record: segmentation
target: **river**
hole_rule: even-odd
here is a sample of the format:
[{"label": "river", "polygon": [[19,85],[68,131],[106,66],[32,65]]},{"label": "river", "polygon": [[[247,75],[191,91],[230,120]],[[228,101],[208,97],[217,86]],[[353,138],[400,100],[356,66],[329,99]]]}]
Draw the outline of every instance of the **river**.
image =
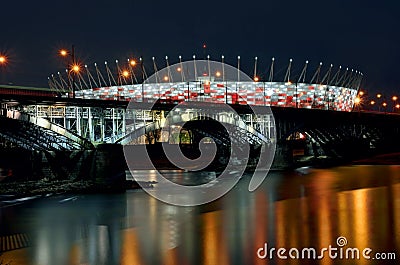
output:
[{"label": "river", "polygon": [[[400,166],[369,166],[359,165],[324,169],[301,168],[293,171],[271,171],[261,186],[254,192],[248,192],[249,175],[245,175],[231,191],[221,198],[211,203],[193,207],[172,206],[154,199],[142,190],[131,190],[121,194],[59,195],[9,206],[3,203],[1,210],[1,231],[0,247],[5,251],[0,258],[4,263],[45,265],[64,264],[93,264],[97,265],[130,264],[400,264]],[[173,172],[168,175],[176,179],[196,178],[196,174],[188,175],[184,172]]]}]

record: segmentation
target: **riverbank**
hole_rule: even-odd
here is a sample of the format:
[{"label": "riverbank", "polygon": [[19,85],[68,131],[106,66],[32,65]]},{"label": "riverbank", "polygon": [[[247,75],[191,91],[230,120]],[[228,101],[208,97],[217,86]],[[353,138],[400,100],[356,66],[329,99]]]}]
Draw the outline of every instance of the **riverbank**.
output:
[{"label": "riverbank", "polygon": [[389,154],[384,154],[380,155],[370,158],[363,159],[354,161],[353,162],[354,165],[366,165],[364,164],[373,165],[400,165],[400,153],[391,153]]},{"label": "riverbank", "polygon": [[71,193],[75,193],[88,192],[93,190],[94,186],[93,182],[89,181],[81,180],[77,181],[67,180],[51,180],[41,179],[43,180],[31,181],[24,181],[8,182],[4,181],[0,183],[0,196],[7,198],[25,196],[31,196],[51,194]]}]

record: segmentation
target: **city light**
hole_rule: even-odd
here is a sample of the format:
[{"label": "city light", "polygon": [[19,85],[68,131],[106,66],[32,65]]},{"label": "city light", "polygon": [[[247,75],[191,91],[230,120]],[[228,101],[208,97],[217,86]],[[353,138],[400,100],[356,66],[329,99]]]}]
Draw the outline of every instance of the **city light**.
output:
[{"label": "city light", "polygon": [[73,72],[78,73],[80,70],[80,66],[78,64],[74,64],[71,69]]},{"label": "city light", "polygon": [[373,99],[370,103],[372,105],[374,105],[376,103]]},{"label": "city light", "polygon": [[387,105],[387,103],[385,102],[381,105],[384,107],[388,106]]},{"label": "city light", "polygon": [[67,50],[63,49],[62,48],[59,52],[60,55],[64,57],[68,55],[68,54]]},{"label": "city light", "polygon": [[130,60],[130,64],[131,66],[135,66],[136,65],[136,61],[134,60]]},{"label": "city light", "polygon": [[7,59],[6,56],[2,55],[0,55],[0,64],[4,65],[5,64],[7,63]]},{"label": "city light", "polygon": [[377,98],[379,99],[383,96],[381,94],[377,94]]},{"label": "city light", "polygon": [[181,72],[182,69],[179,67],[177,69],[178,72]]},{"label": "city light", "polygon": [[258,82],[259,81],[259,77],[255,76],[254,79],[255,82]]},{"label": "city light", "polygon": [[220,77],[221,75],[221,74],[218,70],[216,73],[216,77]]},{"label": "city light", "polygon": [[163,80],[164,78],[164,81],[168,81],[169,80],[168,76],[164,76]]},{"label": "city light", "polygon": [[364,94],[363,90],[362,92],[361,90],[359,93],[359,96],[363,96]]},{"label": "city light", "polygon": [[360,97],[356,97],[354,101],[355,104],[358,105],[361,103],[361,98]]},{"label": "city light", "polygon": [[395,101],[399,98],[397,96],[393,96],[392,99],[394,101]]},{"label": "city light", "polygon": [[123,69],[122,74],[124,77],[128,77],[129,76],[129,72],[126,70],[124,70]]}]

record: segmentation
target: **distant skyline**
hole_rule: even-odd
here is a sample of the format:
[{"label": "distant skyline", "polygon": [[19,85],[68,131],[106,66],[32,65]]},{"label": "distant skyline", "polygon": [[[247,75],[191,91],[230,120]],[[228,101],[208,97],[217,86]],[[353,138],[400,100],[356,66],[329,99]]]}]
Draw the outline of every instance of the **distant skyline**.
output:
[{"label": "distant skyline", "polygon": [[[241,55],[241,69],[251,75],[253,70],[254,56],[258,56],[258,73],[266,80],[272,56],[277,60],[277,70],[286,68],[290,58],[293,58],[294,70],[302,68],[306,60],[310,60],[310,71],[314,71],[321,60],[324,65],[325,72],[331,63],[335,69],[340,65],[364,72],[362,88],[372,92],[379,92],[391,94],[399,92],[400,78],[398,64],[400,57],[399,47],[400,37],[398,30],[400,26],[400,19],[397,13],[400,8],[400,3],[396,1],[349,1],[339,0],[330,2],[324,1],[296,1],[292,0],[274,1],[246,1],[240,2],[204,0],[200,2],[172,1],[130,1],[126,0],[108,1],[71,1],[67,2],[45,0],[41,1],[7,1],[2,4],[2,25],[0,33],[0,52],[9,58],[8,66],[0,68],[0,82],[18,85],[47,87],[47,77],[65,69],[66,62],[57,54],[60,48],[70,49],[73,43],[76,49],[76,57],[84,64],[92,65],[96,62],[101,65],[106,61],[113,62],[117,59],[121,61],[134,57],[143,57],[147,69],[152,69],[151,57],[155,55],[159,69],[165,66],[165,56],[169,56],[170,64],[178,62],[178,55],[182,55],[183,60],[191,60],[194,53],[199,58],[204,58],[205,53],[210,54],[212,60],[220,60],[223,53],[227,63],[236,66],[237,56]],[[204,42],[207,46],[206,52],[202,47]]]}]

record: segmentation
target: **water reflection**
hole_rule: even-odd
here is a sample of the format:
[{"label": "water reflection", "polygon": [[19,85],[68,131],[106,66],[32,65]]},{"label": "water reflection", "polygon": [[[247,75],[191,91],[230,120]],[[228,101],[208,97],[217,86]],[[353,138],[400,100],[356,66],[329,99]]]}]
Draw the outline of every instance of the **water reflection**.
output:
[{"label": "water reflection", "polygon": [[[248,192],[249,177],[244,177],[233,190],[217,201],[199,207],[178,207],[159,202],[142,191],[130,191],[125,194],[77,196],[73,198],[54,197],[29,205],[24,205],[17,211],[12,211],[15,222],[7,224],[11,231],[28,231],[32,240],[32,247],[24,249],[26,263],[15,264],[180,264],[396,264],[399,262],[376,262],[369,260],[331,260],[327,255],[321,260],[279,260],[276,255],[273,260],[257,258],[256,250],[267,243],[269,248],[293,248],[312,247],[319,249],[332,245],[336,247],[336,239],[341,235],[348,239],[348,247],[371,248],[375,252],[395,252],[400,258],[400,166],[358,166],[312,170],[306,174],[297,172],[272,172],[261,187],[253,193]],[[16,260],[21,252],[10,251],[4,254],[3,258]]]}]

